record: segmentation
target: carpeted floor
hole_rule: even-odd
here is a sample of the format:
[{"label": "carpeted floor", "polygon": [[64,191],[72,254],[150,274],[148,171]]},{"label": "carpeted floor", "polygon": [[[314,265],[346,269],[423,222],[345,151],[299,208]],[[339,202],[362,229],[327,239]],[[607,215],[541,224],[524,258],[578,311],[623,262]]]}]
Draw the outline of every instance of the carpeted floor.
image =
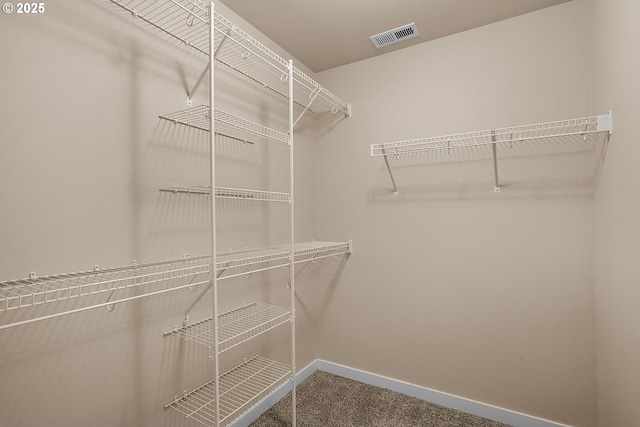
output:
[{"label": "carpeted floor", "polygon": [[[297,427],[304,427],[508,427],[507,425],[470,415],[387,390],[320,371],[317,371],[297,387]],[[251,427],[280,427],[291,426],[291,397],[290,393],[249,426]]]}]

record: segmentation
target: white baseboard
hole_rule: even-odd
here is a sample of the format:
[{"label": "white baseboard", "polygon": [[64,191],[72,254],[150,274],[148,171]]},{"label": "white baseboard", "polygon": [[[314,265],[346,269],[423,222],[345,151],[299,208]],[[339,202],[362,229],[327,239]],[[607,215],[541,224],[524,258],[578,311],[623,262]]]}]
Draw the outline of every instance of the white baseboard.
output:
[{"label": "white baseboard", "polygon": [[[326,361],[317,359],[296,373],[295,380],[297,386],[317,370],[337,375],[367,384],[386,389],[456,410],[516,427],[572,427],[565,424],[558,423],[487,404],[390,378]],[[253,407],[231,425],[235,427],[247,427],[260,416],[279,401],[291,391],[291,382],[288,381],[266,398]]]},{"label": "white baseboard", "polygon": [[572,427],[565,424],[561,424],[502,408],[446,393],[386,377],[318,359],[318,370],[355,380],[367,384],[387,389],[449,408],[516,427]]}]

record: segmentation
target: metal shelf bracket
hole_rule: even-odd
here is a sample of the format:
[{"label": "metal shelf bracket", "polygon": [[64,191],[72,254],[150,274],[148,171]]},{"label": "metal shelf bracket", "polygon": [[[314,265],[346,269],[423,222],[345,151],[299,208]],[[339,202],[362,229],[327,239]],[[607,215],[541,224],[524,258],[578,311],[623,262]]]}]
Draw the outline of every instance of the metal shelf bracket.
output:
[{"label": "metal shelf bracket", "polygon": [[193,97],[201,84],[207,75],[210,69],[210,63],[207,63],[207,64],[191,90],[188,94],[187,99],[187,105],[189,106],[193,106],[192,101]]},{"label": "metal shelf bracket", "polygon": [[394,196],[397,197],[399,194],[396,184],[389,162],[386,151],[383,147],[382,151],[384,160],[392,183]]}]

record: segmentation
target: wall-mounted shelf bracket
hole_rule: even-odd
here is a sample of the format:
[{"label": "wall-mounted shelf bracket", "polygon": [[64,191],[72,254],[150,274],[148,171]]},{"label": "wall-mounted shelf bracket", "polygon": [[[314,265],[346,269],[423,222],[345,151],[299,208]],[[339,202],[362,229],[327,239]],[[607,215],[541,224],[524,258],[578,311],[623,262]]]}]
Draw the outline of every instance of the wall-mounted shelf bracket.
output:
[{"label": "wall-mounted shelf bracket", "polygon": [[320,88],[317,88],[312,91],[309,96],[310,100],[298,117],[294,122],[292,127],[296,128],[295,127],[300,120],[309,109],[318,96]]},{"label": "wall-mounted shelf bracket", "polygon": [[597,116],[597,132],[608,132],[609,135],[613,134],[613,127],[612,112],[611,110],[606,114]]},{"label": "wall-mounted shelf bracket", "polygon": [[[194,300],[185,311],[184,314],[183,325],[187,324],[189,320],[189,315],[195,306],[204,296],[212,287],[212,283],[210,280],[207,285],[201,292]],[[218,279],[224,273],[226,269],[222,268],[217,274]]]},{"label": "wall-mounted shelf bracket", "polygon": [[[316,256],[317,258],[318,252],[311,257],[311,258],[307,260],[303,266],[294,274],[294,278],[298,278],[297,277],[308,265],[312,263],[316,263],[317,261]],[[291,285],[291,281],[287,283],[287,288],[290,289]]]},{"label": "wall-mounted shelf bracket", "polygon": [[606,156],[607,149],[609,144],[611,134],[613,134],[613,130],[612,111],[610,110],[608,114],[598,116],[597,127],[599,131],[606,132],[604,142],[600,156],[599,160],[596,167],[595,176],[593,184],[592,193],[595,194],[596,189],[599,178],[604,160]]},{"label": "wall-mounted shelf bracket", "polygon": [[495,183],[494,190],[496,193],[500,192],[500,188],[498,175],[497,154],[496,137],[495,130],[491,130],[491,139],[493,143],[492,146],[493,161],[494,169],[494,175]]},{"label": "wall-mounted shelf bracket", "polygon": [[[200,76],[192,89],[188,94],[187,103],[188,106],[192,106],[192,100],[195,93],[204,79],[207,75],[210,69],[211,62],[208,62]],[[228,30],[226,35],[224,35],[220,43],[216,49],[214,53],[214,59],[217,58],[218,54],[228,39],[229,34],[232,30]]]},{"label": "wall-mounted shelf bracket", "polygon": [[188,95],[187,100],[187,105],[189,106],[193,106],[192,101],[193,97],[201,84],[202,83],[209,72],[210,68],[210,62],[209,64],[208,62],[203,71],[191,90]]},{"label": "wall-mounted shelf bracket", "polygon": [[386,154],[386,151],[383,147],[382,151],[384,160],[393,186],[393,193],[396,197],[399,195],[395,180]]}]

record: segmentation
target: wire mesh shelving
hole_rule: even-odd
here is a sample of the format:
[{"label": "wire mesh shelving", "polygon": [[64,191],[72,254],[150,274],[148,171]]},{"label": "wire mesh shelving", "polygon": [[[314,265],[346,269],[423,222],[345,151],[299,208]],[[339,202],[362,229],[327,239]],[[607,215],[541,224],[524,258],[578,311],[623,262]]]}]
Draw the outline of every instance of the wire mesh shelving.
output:
[{"label": "wire mesh shelving", "polygon": [[[219,338],[218,349],[220,353],[225,351],[262,334],[276,327],[288,323],[291,318],[291,311],[287,308],[259,302],[253,302],[223,313],[219,315]],[[213,326],[213,317],[187,324],[164,334],[164,336],[175,336],[188,342],[192,342],[212,348],[214,347]]]},{"label": "wire mesh shelving", "polygon": [[[226,426],[279,387],[287,382],[291,374],[291,367],[259,356],[254,356],[221,375],[219,379],[219,392],[220,426]],[[174,409],[186,417],[207,426],[216,425],[216,406],[215,379],[214,379],[178,397],[164,407]]]},{"label": "wire mesh shelving", "polygon": [[[290,202],[290,197],[288,193],[235,188],[223,187],[217,186],[215,190],[215,197],[225,199],[235,199],[257,201],[282,202]],[[192,194],[209,196],[211,193],[210,186],[204,185],[202,186],[179,186],[163,187],[158,191],[176,194]]]},{"label": "wire mesh shelving", "polygon": [[612,113],[581,118],[502,128],[464,133],[391,142],[371,145],[371,157],[383,157],[393,185],[394,193],[399,194],[387,157],[398,157],[409,154],[422,153],[445,150],[451,154],[453,150],[473,147],[492,146],[495,176],[495,191],[500,192],[498,174],[496,148],[498,144],[508,144],[512,145],[529,141],[538,141],[556,144],[574,138],[581,138],[586,142],[592,143],[593,139],[587,138],[590,136],[604,134],[605,138],[605,151],[612,131]]},{"label": "wire mesh shelving", "polygon": [[[38,277],[33,273],[27,278],[0,282],[0,320],[9,312],[74,300],[82,302],[72,308],[64,306],[58,311],[44,315],[37,313],[30,317],[16,322],[10,320],[0,325],[1,329],[101,307],[108,307],[114,304],[210,283],[210,256],[186,257],[179,259],[120,267]],[[217,259],[217,273],[220,280],[288,266],[289,262],[290,247],[286,245],[233,252],[219,253]],[[295,256],[294,263],[302,263],[351,253],[351,242],[308,242],[296,244],[294,248]]]},{"label": "wire mesh shelving", "polygon": [[[289,96],[287,79],[288,75],[286,60],[220,14],[214,11],[213,16],[215,35],[214,46],[209,47],[209,10],[207,3],[197,0],[109,0],[146,23],[153,29],[205,55],[213,54],[216,61],[229,67],[250,80],[285,97]],[[313,112],[340,112],[348,116],[351,112],[350,104],[345,102],[298,68],[293,67],[294,85],[294,102]]]},{"label": "wire mesh shelving", "polygon": [[[216,133],[226,135],[244,141],[249,141],[255,137],[278,142],[285,143],[289,143],[289,137],[286,133],[278,131],[220,110],[214,108],[214,114]],[[187,126],[206,131],[210,131],[210,108],[207,104],[188,108],[172,113],[161,115],[159,117],[172,123]]]},{"label": "wire mesh shelving", "polygon": [[[123,270],[133,277],[134,294],[121,295],[119,286],[114,290],[89,273],[81,273],[83,287],[103,289],[106,296],[98,305],[90,298],[77,298],[80,311],[159,293],[204,284],[198,295],[186,311],[183,326],[166,333],[215,348],[212,358],[215,379],[177,398],[164,408],[171,408],[205,425],[226,426],[282,384],[289,382],[292,387],[292,426],[296,426],[295,381],[295,277],[311,263],[321,259],[351,253],[352,242],[315,242],[294,244],[294,206],[293,173],[294,167],[293,144],[294,128],[307,111],[351,117],[351,106],[332,93],[298,68],[217,12],[212,1],[192,0],[108,0],[164,39],[171,39],[206,57],[207,63],[187,95],[187,109],[159,116],[161,120],[209,133],[209,185],[164,187],[159,190],[166,193],[207,196],[211,207],[211,255],[198,258],[201,264],[197,274],[173,277],[166,281],[138,279],[137,267]],[[216,186],[216,137],[222,137],[253,144],[256,139],[284,143],[289,147],[289,193]],[[219,198],[228,199],[285,202],[289,203],[289,245],[220,253],[217,248],[216,203]],[[282,132],[222,111],[215,109],[215,74],[219,69],[244,79],[267,91],[284,97],[288,104],[288,130]],[[289,269],[289,309],[259,302],[251,303],[219,315],[218,281],[270,270],[276,268]],[[256,356],[221,375],[219,354],[285,323],[290,323],[291,360],[288,366]],[[37,279],[34,274],[26,283],[0,282],[0,303],[12,309],[27,308],[29,299],[40,298],[40,293],[49,286],[63,293],[74,286],[64,280],[51,286],[46,278]],[[201,321],[189,323],[189,312],[210,291],[212,298],[212,317]],[[208,87],[208,105],[192,106],[195,93],[205,80]],[[54,307],[56,316],[69,313],[64,306]],[[0,329],[17,324],[9,319]],[[25,322],[40,320],[46,318],[34,316]],[[294,120],[294,107],[298,105],[298,117]],[[33,280],[38,280],[38,288],[33,286]],[[45,298],[44,303],[58,301]],[[293,268],[300,263],[306,263],[300,268]],[[107,281],[111,280],[105,271]]]}]

